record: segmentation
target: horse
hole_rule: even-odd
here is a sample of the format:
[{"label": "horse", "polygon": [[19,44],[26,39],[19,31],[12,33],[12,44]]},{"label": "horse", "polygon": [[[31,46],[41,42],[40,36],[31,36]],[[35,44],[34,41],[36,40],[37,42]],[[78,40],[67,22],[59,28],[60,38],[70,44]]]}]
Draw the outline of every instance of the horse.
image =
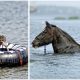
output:
[{"label": "horse", "polygon": [[51,24],[47,21],[44,23],[46,23],[46,27],[45,27],[44,31],[43,31],[37,36],[35,38],[32,42],[32,46],[35,48],[41,47],[42,46],[47,45],[51,43],[52,43],[52,48],[53,46],[54,53],[69,53],[80,52],[80,45],[67,33],[55,25]]}]

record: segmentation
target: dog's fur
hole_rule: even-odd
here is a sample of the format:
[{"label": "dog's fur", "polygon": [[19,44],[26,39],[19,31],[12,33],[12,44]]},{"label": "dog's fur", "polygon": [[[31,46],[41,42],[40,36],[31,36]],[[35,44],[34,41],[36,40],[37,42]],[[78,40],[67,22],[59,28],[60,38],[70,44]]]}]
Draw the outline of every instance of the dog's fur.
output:
[{"label": "dog's fur", "polygon": [[5,46],[6,48],[5,42],[6,44],[6,37],[4,35],[0,35],[0,46],[3,46],[1,47]]}]

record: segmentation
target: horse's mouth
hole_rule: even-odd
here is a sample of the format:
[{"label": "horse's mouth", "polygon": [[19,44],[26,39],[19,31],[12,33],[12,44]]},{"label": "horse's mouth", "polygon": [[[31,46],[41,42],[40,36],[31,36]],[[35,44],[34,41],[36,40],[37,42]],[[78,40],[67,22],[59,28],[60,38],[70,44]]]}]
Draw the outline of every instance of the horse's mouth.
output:
[{"label": "horse's mouth", "polygon": [[34,46],[34,48],[38,48],[40,46]]},{"label": "horse's mouth", "polygon": [[37,48],[39,47],[39,44],[36,44],[32,43],[32,47]]},{"label": "horse's mouth", "polygon": [[31,45],[35,48],[38,48],[40,46],[35,45]]}]

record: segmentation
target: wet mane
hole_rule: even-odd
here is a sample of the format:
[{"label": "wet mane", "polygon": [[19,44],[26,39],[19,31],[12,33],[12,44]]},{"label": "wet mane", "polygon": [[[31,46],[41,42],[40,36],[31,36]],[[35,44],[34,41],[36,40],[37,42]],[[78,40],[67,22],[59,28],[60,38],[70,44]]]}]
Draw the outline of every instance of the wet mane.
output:
[{"label": "wet mane", "polygon": [[77,43],[70,35],[61,29],[57,27],[57,28],[60,33],[61,34],[69,40],[70,42]]},{"label": "wet mane", "polygon": [[51,24],[52,27],[56,27],[56,25]]}]

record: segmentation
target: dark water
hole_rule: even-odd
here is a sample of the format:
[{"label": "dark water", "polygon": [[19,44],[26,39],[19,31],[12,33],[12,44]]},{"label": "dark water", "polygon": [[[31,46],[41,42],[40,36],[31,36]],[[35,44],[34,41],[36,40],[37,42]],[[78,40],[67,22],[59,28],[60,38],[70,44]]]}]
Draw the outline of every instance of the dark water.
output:
[{"label": "dark water", "polygon": [[[5,35],[7,37],[7,41],[11,43],[23,45],[23,46],[27,47],[27,39],[28,41],[27,36],[27,21],[28,23],[27,18],[27,1],[20,1],[22,2],[16,1],[18,2],[14,1],[9,2],[11,1],[4,2],[6,1],[1,1],[0,4],[0,35]],[[20,67],[6,68],[0,68],[0,78],[2,79],[7,78],[11,79],[9,78],[15,79],[13,78],[20,79],[27,79],[28,77],[28,72],[27,68],[28,70],[28,65],[25,65]]]},{"label": "dark water", "polygon": [[[30,72],[30,77],[33,79],[62,79],[67,78],[65,79],[72,78],[70,79],[76,78],[74,79],[80,78],[80,53],[76,53],[72,54],[73,53],[65,54],[66,53],[60,54],[52,54],[54,53],[53,50],[52,46],[51,44],[47,46],[47,53],[48,54],[44,55],[44,49],[43,47],[35,49],[31,47],[31,57]],[[46,20],[53,24],[57,25],[58,27],[62,29],[68,33],[79,43],[80,43],[80,20],[53,20],[52,16],[55,16],[50,14],[52,13],[48,12],[48,13],[44,15],[45,9],[46,7],[45,8],[41,8],[37,11],[40,11],[39,14],[37,14],[38,12],[31,13],[31,43],[32,41],[35,37],[36,36],[43,30],[45,26],[45,22]],[[52,6],[51,8],[53,8]],[[43,13],[42,11],[43,9]],[[42,13],[43,15],[41,15]],[[69,14],[68,16],[70,16]],[[65,14],[64,15],[65,17]]]}]

